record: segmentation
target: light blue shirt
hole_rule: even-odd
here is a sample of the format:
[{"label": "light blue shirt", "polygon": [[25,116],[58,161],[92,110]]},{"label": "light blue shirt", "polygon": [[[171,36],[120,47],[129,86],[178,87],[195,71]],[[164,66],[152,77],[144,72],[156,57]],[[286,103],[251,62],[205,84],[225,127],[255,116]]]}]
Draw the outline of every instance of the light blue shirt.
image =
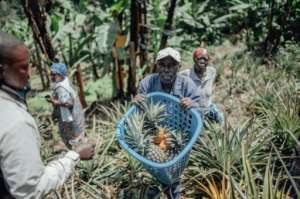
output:
[{"label": "light blue shirt", "polygon": [[[188,97],[190,98],[195,102],[194,107],[198,107],[197,103],[199,103],[200,97],[198,93],[197,94],[197,90],[196,86],[192,80],[187,77],[177,74],[176,79],[171,90],[169,94],[174,96],[180,99],[184,97]],[[166,93],[162,87],[162,84],[158,74],[154,73],[147,76],[140,82],[138,90],[138,94],[147,94],[153,92],[162,92]]]}]

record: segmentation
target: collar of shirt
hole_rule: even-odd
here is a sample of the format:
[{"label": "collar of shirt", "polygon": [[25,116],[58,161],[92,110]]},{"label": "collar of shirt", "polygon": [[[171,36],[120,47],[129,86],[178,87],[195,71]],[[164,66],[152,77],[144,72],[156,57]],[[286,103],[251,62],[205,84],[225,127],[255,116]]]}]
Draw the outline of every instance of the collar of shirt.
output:
[{"label": "collar of shirt", "polygon": [[214,78],[214,70],[212,69],[213,68],[208,66],[205,73],[203,78],[201,78],[201,80],[195,72],[194,68],[193,66],[190,70],[190,78],[195,82],[203,84],[209,80],[210,80]]},{"label": "collar of shirt", "polygon": [[8,93],[8,92],[3,89],[0,89],[0,99],[2,99],[12,102],[16,104],[20,107],[27,111],[27,107],[25,103],[21,101],[12,95]]}]

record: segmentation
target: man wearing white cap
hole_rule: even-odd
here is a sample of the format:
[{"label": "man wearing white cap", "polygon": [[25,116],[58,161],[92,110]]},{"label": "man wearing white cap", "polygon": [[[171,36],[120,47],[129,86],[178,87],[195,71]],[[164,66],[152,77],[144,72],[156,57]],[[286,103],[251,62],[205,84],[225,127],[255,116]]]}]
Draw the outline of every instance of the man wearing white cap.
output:
[{"label": "man wearing white cap", "polygon": [[196,91],[196,87],[192,80],[187,77],[178,74],[181,62],[181,58],[180,53],[176,50],[172,48],[168,47],[159,51],[157,56],[156,61],[158,72],[147,76],[140,82],[138,90],[138,95],[134,97],[134,101],[140,101],[145,99],[144,95],[153,92],[164,92],[174,96],[180,98],[182,106],[185,108],[189,108],[193,106],[196,107],[200,97],[198,96]]},{"label": "man wearing white cap", "polygon": [[[180,67],[181,59],[179,52],[172,48],[166,48],[159,51],[157,56],[156,61],[158,72],[147,76],[140,82],[138,90],[138,95],[134,97],[134,102],[141,101],[145,99],[145,95],[149,93],[158,91],[167,93],[176,97],[180,98],[182,107],[185,108],[196,107],[198,106],[200,97],[197,95],[196,86],[190,78],[177,74]],[[168,199],[180,199],[180,182],[177,182],[171,185],[166,185],[162,184]],[[155,198],[156,192],[154,189],[154,193],[148,192],[148,197]]]}]

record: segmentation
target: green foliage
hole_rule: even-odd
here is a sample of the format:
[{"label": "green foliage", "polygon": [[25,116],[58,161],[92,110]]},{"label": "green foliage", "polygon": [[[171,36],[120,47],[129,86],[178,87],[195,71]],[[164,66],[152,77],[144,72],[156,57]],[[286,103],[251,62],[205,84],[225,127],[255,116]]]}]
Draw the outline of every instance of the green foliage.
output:
[{"label": "green foliage", "polygon": [[283,48],[284,47],[280,47],[278,52],[276,56],[274,58],[273,62],[276,68],[277,67],[287,72],[290,77],[294,77],[295,78],[300,77],[300,49],[299,51],[300,47],[299,44],[288,44]]},{"label": "green foliage", "polygon": [[250,120],[236,129],[229,127],[224,131],[218,128],[211,126],[208,131],[204,133],[199,141],[194,148],[194,153],[191,157],[192,161],[197,162],[197,166],[211,169],[213,168],[221,171],[225,173],[233,173],[238,176],[243,174],[243,170],[242,159],[242,146],[246,148],[246,155],[248,159],[253,160],[257,165],[259,170],[259,165],[264,165],[267,161],[267,154],[264,153],[268,148],[268,144],[271,140],[270,133],[265,129],[261,129],[254,126],[256,122],[255,120]]},{"label": "green foliage", "polygon": [[104,77],[96,81],[90,81],[86,86],[85,94],[86,96],[86,100],[91,103],[92,102],[99,100],[103,101],[104,100],[110,99],[115,96],[112,79],[109,75],[105,75]]},{"label": "green foliage", "polygon": [[[300,14],[300,2],[296,0],[286,1],[272,0],[268,1],[256,0],[227,0],[223,1],[213,0],[179,0],[175,13],[173,29],[169,34],[168,45],[182,49],[183,61],[188,60],[195,46],[217,44],[227,40],[244,42],[248,49],[235,53],[233,47],[226,47],[223,51],[212,47],[212,57],[216,58],[213,63],[218,71],[216,101],[222,103],[228,116],[224,129],[208,124],[207,129],[199,139],[192,152],[189,165],[183,177],[183,184],[187,195],[197,199],[203,190],[195,188],[195,181],[199,186],[206,187],[210,182],[211,190],[222,188],[218,193],[229,193],[230,198],[287,198],[294,189],[297,195],[295,178],[288,171],[293,160],[282,156],[291,153],[297,144],[300,136],[299,121],[297,114],[296,80],[300,74],[299,40]],[[59,60],[65,62],[71,69],[71,76],[75,71],[75,66],[81,65],[86,81],[85,93],[88,102],[113,98],[115,94],[112,71],[112,61],[111,52],[116,35],[120,33],[127,35],[129,31],[130,1],[122,0],[109,1],[75,0],[71,1],[55,0],[49,9],[46,9],[50,35]],[[91,161],[81,164],[76,179],[70,179],[66,186],[70,190],[79,198],[89,198],[92,192],[95,198],[127,198],[142,197],[146,188],[157,184],[136,160],[132,159],[119,148],[114,137],[115,124],[128,107],[116,103],[112,108],[101,106],[101,113],[88,116],[88,125],[87,134],[97,141],[96,157]],[[36,50],[31,32],[18,1],[0,1],[0,25],[2,30],[12,33],[25,40],[30,49]],[[149,41],[146,51],[151,52],[148,61],[152,62],[152,56],[157,52],[170,1],[149,0],[147,6]],[[50,114],[51,106],[44,99],[45,93],[38,93],[28,101],[30,111]],[[93,81],[91,65],[103,74],[100,79]],[[43,147],[45,158],[52,157],[51,143],[43,143],[50,146]],[[121,13],[124,19],[121,30],[114,16]],[[128,57],[127,47],[117,50],[125,61]],[[68,192],[61,191],[65,197]],[[267,60],[260,57],[267,55]],[[43,56],[35,56],[37,60]],[[138,69],[139,73],[145,69]],[[46,63],[38,61],[41,65]]]},{"label": "green foliage", "polygon": [[271,125],[273,136],[274,134],[273,142],[279,147],[286,153],[290,152],[296,145],[300,136],[300,130],[299,126],[300,120],[297,114],[297,104],[295,92],[295,84],[284,86],[276,84],[272,84],[262,93],[257,93],[257,98],[253,102],[256,108],[256,112],[264,123],[266,125]]},{"label": "green foliage", "polygon": [[46,101],[45,96],[50,94],[50,92],[48,91],[44,92],[42,92],[36,93],[36,94],[33,98],[29,98],[27,102],[28,104],[29,110],[33,113],[39,113],[50,114],[52,110],[52,105]]}]

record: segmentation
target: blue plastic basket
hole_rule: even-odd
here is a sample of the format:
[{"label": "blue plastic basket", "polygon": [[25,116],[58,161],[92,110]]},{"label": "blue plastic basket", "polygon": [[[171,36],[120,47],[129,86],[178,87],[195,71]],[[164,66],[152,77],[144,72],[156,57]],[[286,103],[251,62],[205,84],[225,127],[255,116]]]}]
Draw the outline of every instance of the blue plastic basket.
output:
[{"label": "blue plastic basket", "polygon": [[188,162],[190,152],[199,135],[202,130],[203,125],[202,120],[199,114],[195,109],[191,109],[185,110],[181,108],[179,99],[173,96],[159,92],[153,92],[147,96],[147,100],[152,100],[154,103],[159,102],[164,104],[167,106],[166,113],[171,116],[167,118],[164,123],[166,126],[174,128],[181,128],[188,132],[190,136],[190,140],[186,146],[173,160],[163,163],[157,163],[147,159],[136,152],[128,146],[124,139],[125,129],[125,119],[137,110],[137,106],[132,106],[119,122],[117,126],[116,132],[116,136],[118,141],[122,147],[124,149],[132,156],[136,159],[141,162],[144,167],[160,182],[166,184],[171,184],[177,181],[182,173]]}]

